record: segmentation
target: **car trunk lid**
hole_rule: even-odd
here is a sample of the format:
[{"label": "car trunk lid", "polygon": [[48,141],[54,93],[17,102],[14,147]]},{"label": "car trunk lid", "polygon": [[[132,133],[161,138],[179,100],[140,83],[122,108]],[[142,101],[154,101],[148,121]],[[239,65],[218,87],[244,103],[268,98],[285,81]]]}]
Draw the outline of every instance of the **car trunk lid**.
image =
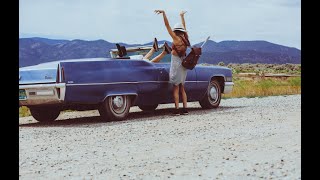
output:
[{"label": "car trunk lid", "polygon": [[33,66],[25,67],[19,69],[19,83],[20,85],[25,84],[36,84],[49,83],[53,83],[57,82],[59,77],[58,72],[58,63],[52,63],[50,64],[46,64]]}]

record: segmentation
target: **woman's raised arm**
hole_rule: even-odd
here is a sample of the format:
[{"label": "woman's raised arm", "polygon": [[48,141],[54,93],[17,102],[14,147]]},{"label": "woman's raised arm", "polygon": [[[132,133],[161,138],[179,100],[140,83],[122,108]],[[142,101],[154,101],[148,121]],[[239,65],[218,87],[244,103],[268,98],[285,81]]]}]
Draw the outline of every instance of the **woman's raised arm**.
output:
[{"label": "woman's raised arm", "polygon": [[165,13],[164,10],[155,10],[155,13],[160,14],[162,13],[163,15],[164,22],[168,32],[173,39],[177,39],[177,37],[173,31],[172,30],[169,23]]},{"label": "woman's raised arm", "polygon": [[185,19],[184,18],[184,14],[188,11],[181,11],[180,14],[181,19],[182,23],[182,25],[183,25],[185,30],[186,30]]}]

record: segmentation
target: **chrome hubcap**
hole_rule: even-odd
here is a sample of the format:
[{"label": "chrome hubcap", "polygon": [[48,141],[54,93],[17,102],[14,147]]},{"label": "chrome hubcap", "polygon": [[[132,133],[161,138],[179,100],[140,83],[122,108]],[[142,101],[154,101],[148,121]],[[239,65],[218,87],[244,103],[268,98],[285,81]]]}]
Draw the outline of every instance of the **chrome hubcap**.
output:
[{"label": "chrome hubcap", "polygon": [[214,86],[210,88],[210,97],[213,101],[217,100],[218,96],[217,90]]},{"label": "chrome hubcap", "polygon": [[125,97],[123,96],[115,96],[113,97],[112,98],[112,108],[115,113],[120,114],[124,112],[126,108],[126,102],[127,104]]},{"label": "chrome hubcap", "polygon": [[122,107],[124,102],[123,101],[123,97],[121,96],[116,96],[113,100],[113,105],[117,108],[118,108]]}]

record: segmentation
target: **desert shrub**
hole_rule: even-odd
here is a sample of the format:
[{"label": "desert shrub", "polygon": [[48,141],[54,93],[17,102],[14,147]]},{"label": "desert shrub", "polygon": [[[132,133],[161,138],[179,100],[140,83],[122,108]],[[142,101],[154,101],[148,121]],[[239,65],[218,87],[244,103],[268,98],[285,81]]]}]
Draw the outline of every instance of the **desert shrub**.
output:
[{"label": "desert shrub", "polygon": [[218,66],[225,66],[224,61],[223,63],[222,61],[218,63]]},{"label": "desert shrub", "polygon": [[290,85],[293,86],[301,86],[301,77],[293,77],[288,79]]},{"label": "desert shrub", "polygon": [[25,106],[23,106],[19,108],[19,117],[21,117],[30,116],[31,114],[29,110],[30,109]]},{"label": "desert shrub", "polygon": [[260,80],[257,84],[257,86],[259,86],[263,89],[272,88],[270,87],[276,86],[276,82],[274,80],[268,79],[267,80],[261,81]]}]

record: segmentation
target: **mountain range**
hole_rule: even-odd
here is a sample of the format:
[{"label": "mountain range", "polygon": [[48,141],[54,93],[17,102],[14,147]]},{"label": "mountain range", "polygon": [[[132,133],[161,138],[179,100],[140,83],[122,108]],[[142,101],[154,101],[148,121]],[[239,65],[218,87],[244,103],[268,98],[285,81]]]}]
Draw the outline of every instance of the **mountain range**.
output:
[{"label": "mountain range", "polygon": [[[209,40],[202,49],[202,54],[199,63],[216,64],[223,61],[225,64],[232,63],[258,63],[281,64],[290,63],[297,64],[301,64],[301,52],[299,49],[276,44],[265,41],[225,41],[217,42]],[[41,63],[66,59],[86,58],[105,57],[110,57],[109,50],[116,48],[115,44],[104,40],[87,41],[78,39],[73,40],[53,39],[36,37],[32,38],[19,38],[19,67],[34,65]],[[153,43],[151,42],[144,44],[134,44],[118,43],[127,47],[149,45]],[[161,44],[168,42],[171,46],[171,42],[163,40],[157,43]],[[203,43],[201,42],[194,46],[199,46]]]}]

